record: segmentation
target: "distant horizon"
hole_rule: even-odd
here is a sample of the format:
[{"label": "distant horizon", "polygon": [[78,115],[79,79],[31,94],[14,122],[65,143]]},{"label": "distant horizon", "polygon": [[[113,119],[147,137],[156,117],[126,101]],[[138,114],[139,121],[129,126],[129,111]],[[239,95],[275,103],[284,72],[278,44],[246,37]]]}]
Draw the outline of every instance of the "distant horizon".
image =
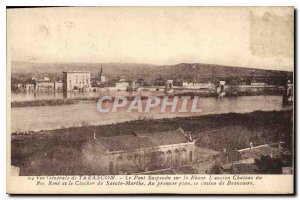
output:
[{"label": "distant horizon", "polygon": [[249,69],[264,70],[277,71],[294,72],[294,69],[295,67],[291,70],[277,69],[263,68],[259,68],[248,66],[250,67],[236,66],[226,65],[209,63],[189,62],[184,62],[173,64],[153,64],[147,63],[129,62],[62,62],[46,62],[32,61],[28,61],[12,60],[11,63],[14,62],[18,62],[22,63],[22,62],[26,63],[39,64],[101,64],[99,65],[106,64],[126,64],[143,65],[147,65],[156,67],[169,66],[174,66],[182,64],[195,65],[211,65],[227,67],[242,68]]}]

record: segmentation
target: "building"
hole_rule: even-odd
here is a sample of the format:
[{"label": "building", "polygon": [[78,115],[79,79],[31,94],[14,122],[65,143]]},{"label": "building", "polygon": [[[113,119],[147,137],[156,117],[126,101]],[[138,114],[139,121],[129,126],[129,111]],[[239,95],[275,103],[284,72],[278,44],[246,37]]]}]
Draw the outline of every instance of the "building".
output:
[{"label": "building", "polygon": [[54,90],[58,91],[62,91],[63,89],[63,83],[60,81],[53,81],[47,80],[41,79],[43,80],[35,80],[31,83],[25,83],[26,91],[54,91]]},{"label": "building", "polygon": [[135,132],[130,135],[126,135],[110,137],[98,137],[94,136],[94,139],[85,144],[83,150],[83,158],[88,167],[97,171],[97,173],[104,174],[127,174],[136,173],[160,169],[177,168],[187,165],[191,165],[195,160],[195,141],[190,134],[185,133],[182,129],[174,131],[151,133],[141,131]]},{"label": "building", "polygon": [[188,89],[190,88],[191,89],[214,89],[215,87],[216,86],[212,83],[202,83],[186,82],[182,82],[182,86]]},{"label": "building", "polygon": [[103,83],[107,81],[107,80],[106,76],[102,75],[100,77],[100,82]]},{"label": "building", "polygon": [[103,70],[101,65],[101,69],[98,73],[98,81],[100,81],[100,83],[103,83],[107,81],[106,76],[103,75]]},{"label": "building", "polygon": [[34,91],[35,89],[35,84],[31,83],[27,83],[25,84],[26,90],[27,91]]},{"label": "building", "polygon": [[62,91],[63,89],[63,82],[61,81],[55,81],[54,84],[54,89],[58,91]]},{"label": "building", "polygon": [[46,78],[44,78],[40,80],[35,80],[34,82],[35,86],[35,90],[42,91],[50,91],[54,90],[54,82],[53,82],[48,78],[44,77]]},{"label": "building", "polygon": [[263,82],[251,82],[251,86],[266,86],[267,84]]},{"label": "building", "polygon": [[250,147],[234,151],[222,153],[217,155],[215,159],[219,161],[223,164],[233,163],[238,164],[253,164],[255,163],[255,159],[259,159],[263,156],[278,157],[280,157],[283,153],[281,146],[282,142],[281,142],[270,145],[271,144],[267,144],[256,146],[252,146],[254,145],[250,144]]},{"label": "building", "polygon": [[23,88],[23,84],[22,83],[18,83],[17,85],[17,89],[20,90]]},{"label": "building", "polygon": [[224,86],[226,83],[226,81],[219,81],[219,84]]},{"label": "building", "polygon": [[63,72],[63,91],[89,91],[91,86],[90,81],[91,76],[90,72],[84,71],[69,71],[67,72]]},{"label": "building", "polygon": [[128,86],[129,88],[129,83],[127,82],[117,82],[116,84],[116,88],[120,90],[126,90],[127,88]]}]

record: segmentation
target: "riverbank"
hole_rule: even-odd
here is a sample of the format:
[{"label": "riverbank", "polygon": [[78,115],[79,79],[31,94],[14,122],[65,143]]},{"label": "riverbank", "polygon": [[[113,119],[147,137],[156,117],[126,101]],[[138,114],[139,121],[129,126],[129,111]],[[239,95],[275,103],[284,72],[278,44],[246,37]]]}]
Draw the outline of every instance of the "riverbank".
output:
[{"label": "riverbank", "polygon": [[133,131],[142,130],[150,133],[175,130],[181,127],[185,130],[191,132],[194,137],[200,137],[196,145],[202,147],[208,146],[204,138],[208,135],[210,138],[210,147],[212,150],[221,151],[226,147],[227,151],[248,147],[250,139],[256,145],[281,141],[285,142],[288,149],[292,149],[293,121],[293,111],[274,111],[268,112],[256,111],[256,112],[240,114],[234,113],[215,115],[211,115],[192,117],[185,117],[168,119],[148,120],[139,120],[115,124],[96,126],[89,126],[66,128],[47,131],[41,131],[34,134],[28,134],[22,135],[12,134],[11,151],[11,164],[21,168],[21,175],[68,175],[91,174],[92,172],[85,168],[81,162],[81,148],[86,141],[93,139],[94,133],[99,137],[105,137],[132,134]]}]

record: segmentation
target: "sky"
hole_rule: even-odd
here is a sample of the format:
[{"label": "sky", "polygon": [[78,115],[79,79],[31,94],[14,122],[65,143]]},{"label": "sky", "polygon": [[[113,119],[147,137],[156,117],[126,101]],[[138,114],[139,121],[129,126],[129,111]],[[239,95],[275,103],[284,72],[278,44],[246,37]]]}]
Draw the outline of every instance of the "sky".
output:
[{"label": "sky", "polygon": [[72,7],[68,8],[46,8],[8,9],[7,18],[8,59],[17,61],[38,62],[87,62],[102,63],[144,63],[158,65],[169,65],[181,63],[203,63],[233,66],[292,71],[294,67],[294,34],[293,7],[274,8],[263,7],[259,8],[249,7],[222,8],[218,7],[122,7]]}]

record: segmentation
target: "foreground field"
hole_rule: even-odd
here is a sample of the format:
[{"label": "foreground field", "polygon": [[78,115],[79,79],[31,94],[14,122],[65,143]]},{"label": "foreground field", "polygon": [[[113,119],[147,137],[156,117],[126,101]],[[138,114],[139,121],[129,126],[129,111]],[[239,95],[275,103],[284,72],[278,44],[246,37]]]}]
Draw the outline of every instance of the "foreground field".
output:
[{"label": "foreground field", "polygon": [[200,137],[196,146],[209,148],[221,152],[224,148],[228,151],[248,147],[250,141],[257,145],[281,141],[285,142],[285,148],[292,152],[293,118],[293,111],[281,111],[263,112],[259,111],[251,113],[239,114],[233,113],[217,115],[211,115],[195,117],[179,118],[155,120],[139,120],[130,122],[99,126],[89,126],[69,128],[40,132],[35,134],[21,135],[12,134],[11,157],[11,164],[21,168],[20,175],[69,175],[92,174],[91,170],[85,167],[81,161],[81,149],[84,143],[93,138],[94,132],[99,137],[104,137],[129,134],[137,130],[145,130],[150,133],[167,131],[177,129],[181,126],[184,130],[189,131],[196,137]]}]

